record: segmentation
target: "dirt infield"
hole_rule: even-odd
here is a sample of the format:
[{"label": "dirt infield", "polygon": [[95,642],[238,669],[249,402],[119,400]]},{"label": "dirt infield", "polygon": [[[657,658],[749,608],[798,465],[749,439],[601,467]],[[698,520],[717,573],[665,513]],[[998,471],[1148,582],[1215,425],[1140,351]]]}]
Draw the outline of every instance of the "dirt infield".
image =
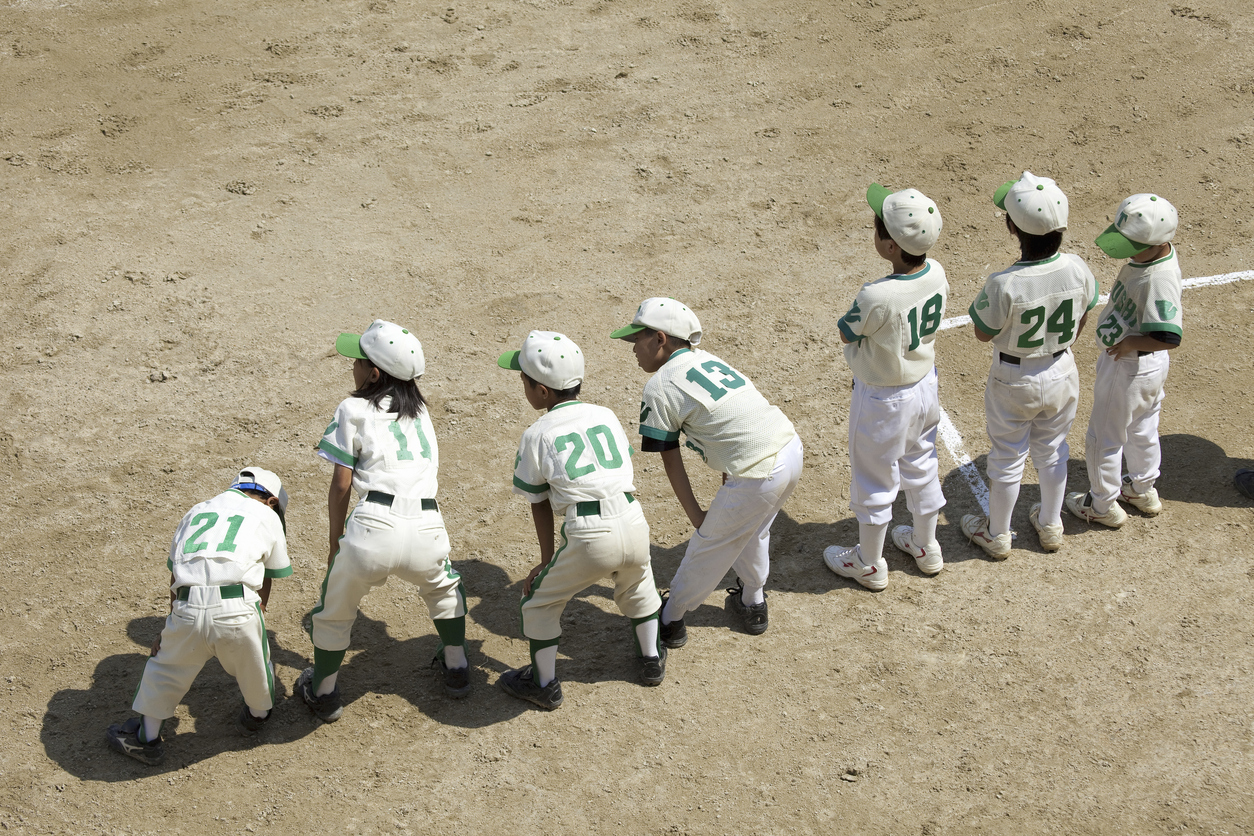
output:
[{"label": "dirt infield", "polygon": [[[917,187],[938,201],[946,223],[935,252],[951,277],[950,317],[963,313],[986,276],[1017,256],[990,195],[1025,168],[1057,179],[1072,204],[1066,249],[1086,257],[1107,292],[1118,268],[1091,243],[1124,195],[1152,189],[1176,203],[1183,221],[1177,240],[1186,278],[1250,269],[1254,256],[1249,197],[1254,191],[1254,17],[1247,2],[1085,4],[1056,2],[490,0],[486,2],[155,0],[0,0],[0,270],[3,274],[0,577],[0,828],[12,833],[1047,833],[1248,832],[1254,819],[1251,507],[1230,480],[1253,456],[1249,330],[1254,281],[1185,291],[1185,342],[1173,355],[1163,420],[1163,516],[1104,531],[1068,519],[1065,551],[1041,553],[1026,516],[1037,489],[1030,468],[1013,522],[1022,534],[1009,561],[994,564],[962,540],[956,520],[978,506],[954,459],[943,454],[945,572],[929,579],[893,552],[889,589],[874,595],[824,569],[821,548],[857,537],[848,502],[847,414],[851,379],[835,326],[861,282],[883,275],[863,194],[870,181]],[[657,690],[635,684],[627,624],[602,586],[570,604],[559,661],[567,704],[548,715],[504,696],[495,679],[527,658],[515,606],[537,549],[526,503],[509,491],[515,444],[535,415],[494,357],[536,327],[569,333],[589,359],[584,398],[614,408],[632,434],[645,375],[610,333],[649,295],[677,296],[700,314],[708,348],[741,368],[793,419],[806,445],[806,474],[774,530],[770,632],[754,638],[732,629],[718,592],[688,618],[690,637]],[[450,702],[427,666],[438,641],[418,595],[396,581],[366,598],[340,682],[349,703],[342,721],[324,727],[288,695],[260,744],[236,736],[237,688],[213,662],[181,706],[162,767],[149,769],[106,750],[103,728],[126,717],[145,653],[166,613],[164,558],[175,524],[247,462],[280,472],[293,498],[287,521],[296,576],[276,583],[268,621],[285,694],[313,653],[301,626],[325,569],[327,467],[311,451],[352,379],[332,340],[378,316],[410,325],[425,344],[428,396],[442,452],[440,501],[471,600],[472,697]],[[981,472],[986,449],[982,399],[989,354],[965,326],[938,336],[941,400]],[[670,581],[691,531],[656,458],[635,457],[659,581]],[[1097,351],[1090,330],[1077,343],[1083,395],[1072,442],[1071,489],[1087,487],[1082,450]],[[697,495],[707,502],[719,478],[691,461]]]}]

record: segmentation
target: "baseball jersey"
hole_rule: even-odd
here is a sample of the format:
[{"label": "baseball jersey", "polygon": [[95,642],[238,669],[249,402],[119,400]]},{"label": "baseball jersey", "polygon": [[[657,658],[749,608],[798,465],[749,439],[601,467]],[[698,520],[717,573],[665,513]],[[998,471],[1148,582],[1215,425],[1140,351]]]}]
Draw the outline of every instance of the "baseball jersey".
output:
[{"label": "baseball jersey", "polygon": [[855,375],[865,383],[875,386],[898,386],[917,383],[933,368],[935,334],[944,316],[949,288],[944,270],[936,260],[927,259],[921,271],[910,274],[893,274],[862,286],[850,309],[838,323],[842,335],[851,342],[844,344],[844,354]]},{"label": "baseball jersey", "polygon": [[781,410],[768,402],[748,378],[708,352],[694,349],[682,349],[675,352],[645,385],[641,407],[640,430],[642,436],[662,441],[678,441],[681,430],[687,437],[686,446],[696,451],[711,469],[740,477],[763,478],[769,475],[776,455],[796,435],[794,427]]},{"label": "baseball jersey", "polygon": [[238,490],[231,489],[207,501],[195,505],[183,518],[174,535],[167,563],[173,577],[172,590],[184,586],[219,586],[241,584],[258,591],[266,578],[283,578],[292,574],[282,522],[273,509]]},{"label": "baseball jersey", "polygon": [[1118,275],[1106,306],[1100,314],[1095,332],[1098,343],[1106,347],[1112,347],[1129,336],[1143,335],[1149,332],[1165,332],[1182,336],[1182,312],[1181,308],[1182,276],[1175,248],[1170,252],[1166,257],[1145,263],[1126,262]]},{"label": "baseball jersey", "polygon": [[616,415],[607,408],[577,401],[567,401],[553,407],[524,432],[517,455],[513,480],[513,491],[526,497],[534,504],[549,499],[556,514],[561,516],[570,505],[634,492],[632,457],[634,452]]},{"label": "baseball jersey", "polygon": [[981,330],[994,336],[992,343],[1000,352],[1022,358],[1034,358],[1058,353],[1074,343],[1081,317],[1097,304],[1099,294],[1096,280],[1084,261],[1074,254],[1057,253],[1047,259],[1029,262],[1017,262],[1009,268],[992,274],[969,309],[970,316]]},{"label": "baseball jersey", "polygon": [[353,469],[353,487],[361,497],[373,490],[404,498],[434,498],[437,492],[438,450],[435,433],[426,409],[422,409],[416,419],[401,419],[394,413],[386,411],[391,398],[384,398],[380,408],[375,408],[364,398],[350,397],[341,402],[317,449],[318,455],[334,463]]}]

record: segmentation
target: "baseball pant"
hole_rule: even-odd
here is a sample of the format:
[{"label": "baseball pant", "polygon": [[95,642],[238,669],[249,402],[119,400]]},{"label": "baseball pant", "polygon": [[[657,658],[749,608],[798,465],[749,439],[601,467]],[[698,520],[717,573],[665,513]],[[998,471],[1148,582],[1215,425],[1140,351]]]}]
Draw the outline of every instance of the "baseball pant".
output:
[{"label": "baseball pant", "polygon": [[1104,514],[1119,497],[1121,486],[1121,457],[1126,460],[1134,491],[1141,494],[1153,487],[1160,473],[1161,454],[1158,433],[1159,422],[1169,364],[1168,352],[1164,350],[1141,356],[1132,355],[1117,361],[1103,351],[1099,354],[1094,389],[1094,402],[1086,435],[1085,455],[1094,511]]},{"label": "baseball pant", "polygon": [[771,474],[764,478],[728,477],[713,499],[701,528],[694,533],[670,587],[667,614],[671,620],[682,619],[685,613],[700,606],[717,587],[729,568],[733,568],[747,590],[762,589],[768,579],[770,526],[798,483],[802,471],[803,447],[798,435],[778,452]]},{"label": "baseball pant", "polygon": [[562,544],[543,571],[533,581],[530,595],[523,597],[520,607],[522,634],[530,640],[553,641],[561,636],[560,617],[569,600],[588,587],[607,577],[614,580],[614,600],[621,612],[633,621],[657,614],[661,604],[651,568],[649,528],[639,503],[619,495],[599,502],[599,512],[580,515],[577,504],[568,508],[561,528]]},{"label": "baseball pant", "polygon": [[451,619],[466,616],[465,596],[460,577],[447,559],[451,547],[439,510],[421,510],[419,500],[396,497],[392,506],[361,500],[349,516],[339,549],[324,579],[321,599],[313,611],[311,636],[315,647],[328,651],[347,650],[360,601],[371,589],[381,585],[394,575],[417,586],[433,620]]},{"label": "baseball pant", "polygon": [[938,377],[933,368],[923,379],[911,385],[880,387],[868,385],[855,378],[849,421],[849,454],[853,474],[850,507],[861,524],[884,525],[891,521],[893,504],[900,489],[905,491],[909,510],[916,516],[937,513],[945,504],[938,476],[938,462],[935,444],[939,418]]},{"label": "baseball pant", "polygon": [[187,600],[176,600],[161,635],[159,653],[148,659],[133,704],[134,710],[144,715],[163,720],[174,716],[177,705],[190,688],[196,676],[210,658],[217,657],[223,669],[236,679],[245,701],[250,708],[263,712],[273,708],[274,682],[264,621],[257,593],[245,587],[243,598],[221,598],[219,587],[189,586]]}]

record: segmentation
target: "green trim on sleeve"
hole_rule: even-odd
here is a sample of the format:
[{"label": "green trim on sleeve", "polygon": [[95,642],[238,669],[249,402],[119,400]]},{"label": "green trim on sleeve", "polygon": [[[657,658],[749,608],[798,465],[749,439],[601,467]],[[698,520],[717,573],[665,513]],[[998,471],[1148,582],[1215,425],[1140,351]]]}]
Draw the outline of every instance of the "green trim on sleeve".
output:
[{"label": "green trim on sleeve", "polygon": [[542,485],[533,485],[522,480],[515,475],[513,478],[513,486],[523,491],[534,494],[539,494],[549,490],[549,486],[547,483]]},{"label": "green trim on sleeve", "polygon": [[1151,322],[1141,324],[1139,329],[1142,334],[1146,334],[1153,331],[1172,333],[1182,337],[1182,331],[1181,327],[1171,323],[1159,323]]},{"label": "green trim on sleeve", "polygon": [[1094,280],[1094,290],[1093,295],[1086,309],[1086,313],[1094,308],[1098,304],[1100,296],[1100,288],[1096,280]]},{"label": "green trim on sleeve", "polygon": [[838,321],[838,327],[842,335],[851,343],[855,343],[863,339],[863,336],[854,333],[846,322],[844,318]]},{"label": "green trim on sleeve", "polygon": [[292,565],[287,566],[279,569],[265,569],[264,576],[266,578],[283,578],[291,576],[294,572]]},{"label": "green trim on sleeve", "polygon": [[968,313],[975,325],[982,331],[987,334],[995,336],[999,334],[1001,329],[995,329],[987,325],[983,321],[978,315],[976,311],[976,304],[973,302],[969,308]]},{"label": "green trim on sleeve", "polygon": [[173,562],[171,559],[167,558],[167,566],[168,570],[172,572],[173,570]]},{"label": "green trim on sleeve", "polygon": [[353,456],[335,446],[324,438],[320,442],[317,449],[328,454],[338,462],[346,467],[355,468],[356,460]]},{"label": "green trim on sleeve", "polygon": [[640,426],[640,432],[643,437],[669,442],[678,440],[680,436],[679,431],[669,432],[661,429],[645,426]]}]

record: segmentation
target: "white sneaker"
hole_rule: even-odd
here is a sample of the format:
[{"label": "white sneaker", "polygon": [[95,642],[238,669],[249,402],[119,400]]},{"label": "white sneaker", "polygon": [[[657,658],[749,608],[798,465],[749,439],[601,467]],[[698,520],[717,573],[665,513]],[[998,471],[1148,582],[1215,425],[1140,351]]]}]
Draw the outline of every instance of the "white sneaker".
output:
[{"label": "white sneaker", "polygon": [[1127,514],[1116,502],[1112,503],[1110,509],[1104,514],[1097,513],[1092,506],[1092,500],[1091,493],[1072,492],[1066,495],[1064,504],[1070,513],[1087,522],[1096,523],[1113,528],[1120,528],[1127,520]]},{"label": "white sneaker", "polygon": [[859,584],[874,591],[884,590],[888,582],[886,562],[882,556],[871,564],[864,563],[858,546],[851,547],[829,546],[823,553],[824,564],[835,574],[856,580]]},{"label": "white sneaker", "polygon": [[1148,516],[1155,516],[1162,512],[1163,506],[1154,487],[1149,487],[1145,493],[1139,494],[1134,491],[1131,476],[1123,475],[1119,500],[1129,503]]},{"label": "white sneaker", "polygon": [[960,528],[972,543],[980,547],[991,557],[997,560],[1004,560],[1010,555],[1012,537],[1009,532],[993,537],[988,528],[988,517],[980,515],[963,515],[960,521]]},{"label": "white sneaker", "polygon": [[944,565],[939,543],[935,541],[929,543],[926,549],[916,545],[913,540],[913,526],[900,525],[895,527],[891,531],[891,538],[893,543],[897,548],[913,557],[920,571],[928,575],[934,575],[940,572]]},{"label": "white sneaker", "polygon": [[1039,515],[1042,503],[1037,502],[1030,507],[1029,516],[1030,522],[1037,531],[1042,548],[1048,552],[1058,551],[1064,544],[1064,529],[1061,523],[1045,526],[1039,522]]}]

